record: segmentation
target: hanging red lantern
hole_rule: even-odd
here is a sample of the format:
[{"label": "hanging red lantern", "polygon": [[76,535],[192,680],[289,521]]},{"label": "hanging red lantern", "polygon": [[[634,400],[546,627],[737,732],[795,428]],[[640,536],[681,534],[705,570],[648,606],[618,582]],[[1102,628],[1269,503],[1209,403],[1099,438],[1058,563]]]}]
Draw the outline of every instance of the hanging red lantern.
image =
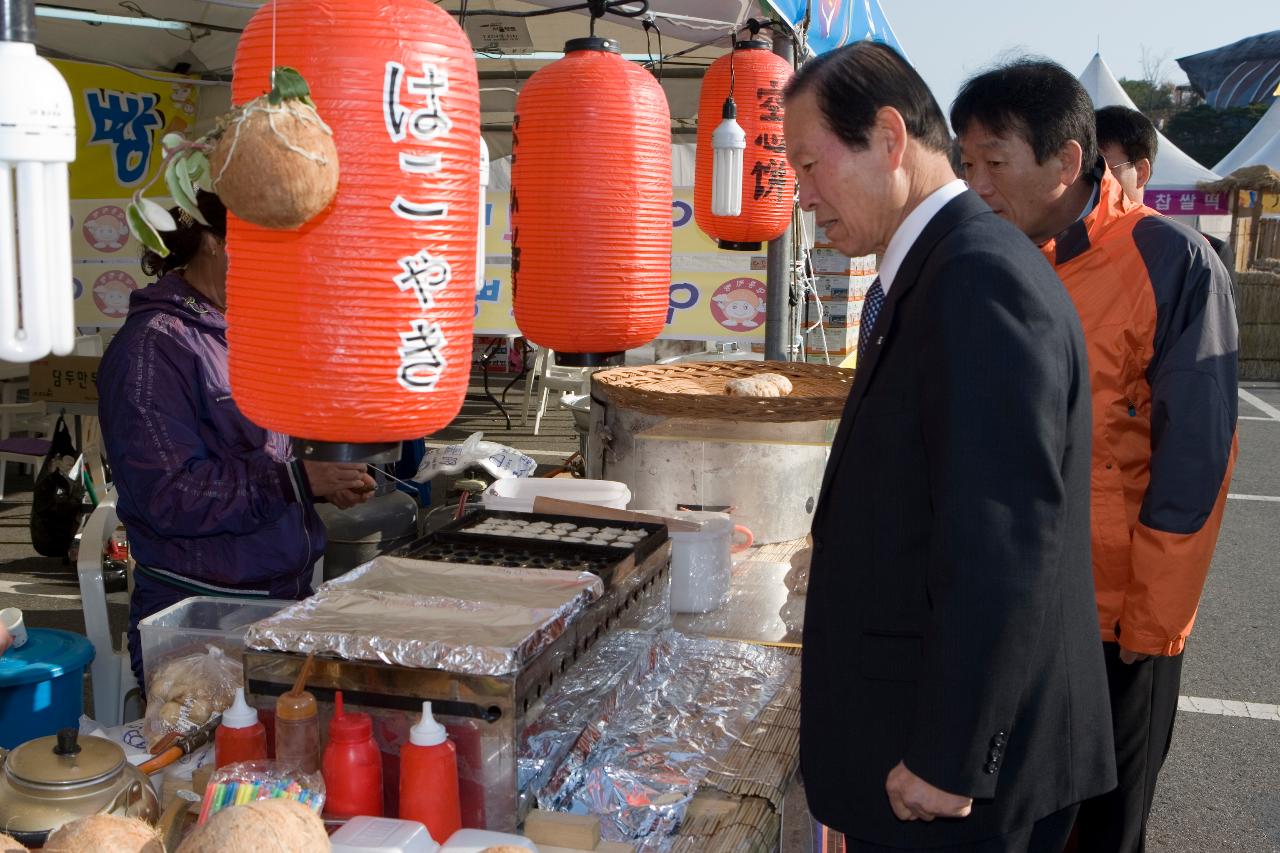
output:
[{"label": "hanging red lantern", "polygon": [[596,37],[568,41],[564,57],[534,73],[517,97],[511,173],[512,267],[515,319],[522,333],[537,345],[554,350],[563,364],[590,365],[653,340],[664,328],[671,284],[672,192],[669,108],[662,88],[647,70],[622,58],[616,42]]},{"label": "hanging red lantern", "polygon": [[382,452],[445,427],[459,411],[469,378],[474,310],[479,193],[480,110],[476,68],[469,40],[450,15],[428,0],[274,0],[256,12],[240,39],[234,66],[233,100],[240,104],[270,89],[272,66],[293,66],[308,82],[320,117],[331,126],[341,165],[337,196],[327,209],[295,231],[269,230],[229,216],[228,332],[232,392],[240,409],[258,425],[302,439],[313,458],[351,458],[351,445],[379,445]]},{"label": "hanging red lantern", "polygon": [[[766,40],[737,42],[733,51],[712,62],[703,79],[699,105],[694,202],[695,220],[702,231],[718,242],[721,249],[760,251],[763,242],[782,236],[792,219],[795,179],[787,159],[783,131],[782,91],[794,71],[789,62],[772,52]],[[736,108],[736,120],[745,133],[746,147],[742,160],[742,194],[741,215],[720,217],[713,213],[713,134],[721,124],[726,99],[732,95]]]}]

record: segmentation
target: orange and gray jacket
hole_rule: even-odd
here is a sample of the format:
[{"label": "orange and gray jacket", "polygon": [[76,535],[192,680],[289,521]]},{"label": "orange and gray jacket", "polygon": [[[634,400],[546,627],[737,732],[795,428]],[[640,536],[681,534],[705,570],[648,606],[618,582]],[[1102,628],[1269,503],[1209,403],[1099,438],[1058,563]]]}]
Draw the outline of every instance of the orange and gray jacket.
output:
[{"label": "orange and gray jacket", "polygon": [[1148,208],[1128,201],[1108,170],[1099,167],[1100,193],[1094,210],[1041,247],[1063,281],[1079,313],[1086,339],[1093,405],[1092,528],[1093,568],[1102,638],[1136,652],[1158,655],[1179,654],[1191,629],[1218,535],[1236,453],[1238,329],[1230,274],[1202,236]]}]

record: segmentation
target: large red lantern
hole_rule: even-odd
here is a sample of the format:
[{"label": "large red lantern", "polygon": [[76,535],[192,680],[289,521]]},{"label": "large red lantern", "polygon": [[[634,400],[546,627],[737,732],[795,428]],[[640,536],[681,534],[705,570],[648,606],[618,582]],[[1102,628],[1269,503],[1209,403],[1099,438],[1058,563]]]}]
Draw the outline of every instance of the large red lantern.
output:
[{"label": "large red lantern", "polygon": [[563,58],[537,71],[525,84],[516,102],[511,179],[512,266],[515,318],[520,330],[534,343],[556,351],[562,364],[590,365],[653,340],[664,327],[671,283],[672,191],[669,108],[662,88],[647,70],[622,58],[616,42],[595,37],[568,41]]},{"label": "large red lantern", "polygon": [[309,83],[319,114],[332,128],[341,166],[337,196],[328,209],[295,231],[268,230],[229,216],[228,322],[232,392],[241,411],[258,425],[296,437],[315,458],[351,458],[351,445],[377,445],[382,453],[406,439],[419,438],[447,425],[459,411],[469,378],[474,309],[479,192],[480,111],[477,75],[471,45],[451,16],[429,0],[276,0],[257,11],[240,39],[234,67],[233,100],[240,104],[270,89],[272,65],[295,67]]},{"label": "large red lantern", "polygon": [[[792,219],[795,177],[787,160],[783,128],[782,90],[793,73],[790,63],[772,52],[766,40],[738,42],[733,51],[714,61],[705,74],[701,90],[697,134],[694,211],[698,227],[726,250],[759,251],[763,242],[782,236]],[[721,121],[724,104],[731,92],[737,108],[736,120],[745,133],[746,147],[743,158],[742,209],[740,216],[717,216],[712,213],[713,157],[712,135]]]}]

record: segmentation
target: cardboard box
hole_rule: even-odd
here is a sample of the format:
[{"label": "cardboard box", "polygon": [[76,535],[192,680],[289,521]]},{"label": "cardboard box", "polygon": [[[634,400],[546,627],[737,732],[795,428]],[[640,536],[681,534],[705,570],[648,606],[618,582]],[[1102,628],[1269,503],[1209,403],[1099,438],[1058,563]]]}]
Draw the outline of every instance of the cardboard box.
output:
[{"label": "cardboard box", "polygon": [[812,268],[815,275],[831,275],[835,274],[850,275],[853,269],[851,259],[835,248],[815,248],[810,255]]},{"label": "cardboard box", "polygon": [[811,253],[811,261],[814,275],[842,274],[849,275],[875,274],[877,268],[877,260],[875,255],[870,255],[851,258],[834,248],[830,247],[816,247]]},{"label": "cardboard box", "polygon": [[814,286],[819,298],[823,300],[845,300],[850,301],[863,299],[875,280],[875,275],[856,274],[854,275],[820,275],[814,277]]},{"label": "cardboard box", "polygon": [[834,356],[850,353],[856,349],[859,327],[854,325],[850,327],[838,327],[824,326],[809,332],[806,338],[806,353],[820,356],[824,351]]},{"label": "cardboard box", "polygon": [[29,376],[31,400],[70,403],[96,403],[99,398],[97,385],[98,371],[101,361],[100,356],[66,356],[41,359],[31,363]]}]

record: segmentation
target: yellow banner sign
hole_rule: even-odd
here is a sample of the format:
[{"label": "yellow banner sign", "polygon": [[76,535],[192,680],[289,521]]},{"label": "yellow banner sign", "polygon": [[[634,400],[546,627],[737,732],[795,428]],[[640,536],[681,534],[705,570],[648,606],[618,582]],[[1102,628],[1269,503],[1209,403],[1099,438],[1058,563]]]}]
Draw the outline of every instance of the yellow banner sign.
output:
[{"label": "yellow banner sign", "polygon": [[[723,251],[697,227],[693,217],[693,190],[677,188],[673,204],[672,272],[666,325],[661,338],[689,340],[763,340],[765,308],[765,255],[763,249],[758,254]],[[485,284],[477,295],[475,334],[491,336],[519,335],[513,316],[510,282],[510,257],[511,239],[507,192],[489,192],[487,199],[486,265]]]},{"label": "yellow banner sign", "polygon": [[[112,67],[74,61],[52,60],[71,88],[74,103],[77,138],[77,158],[70,168],[70,189],[72,199],[125,199],[157,171],[162,158],[158,141],[168,132],[188,132],[195,124],[198,92],[187,77],[155,74],[164,80],[154,80]],[[160,196],[168,194],[161,181],[148,194]]]}]

